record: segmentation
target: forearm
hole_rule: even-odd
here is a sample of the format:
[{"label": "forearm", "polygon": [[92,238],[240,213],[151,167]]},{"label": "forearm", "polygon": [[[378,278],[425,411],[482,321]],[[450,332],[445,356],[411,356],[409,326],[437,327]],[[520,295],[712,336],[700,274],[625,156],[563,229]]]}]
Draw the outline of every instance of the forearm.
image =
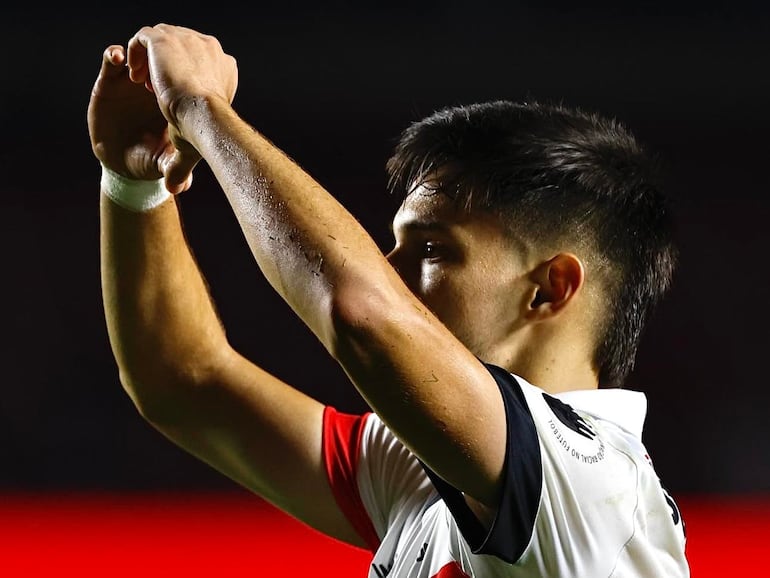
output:
[{"label": "forearm", "polygon": [[120,208],[102,194],[101,205],[101,269],[103,300],[109,338],[124,386],[143,413],[158,413],[179,387],[188,387],[202,381],[226,343],[224,333],[213,306],[204,281],[186,243],[176,205],[172,200],[146,213],[136,213]]},{"label": "forearm", "polygon": [[184,117],[185,137],[190,139],[209,164],[227,196],[258,265],[270,283],[310,328],[329,346],[331,311],[336,299],[352,286],[358,295],[367,295],[366,286],[382,288],[393,273],[378,247],[352,215],[317,182],[292,160],[244,121],[224,102],[214,100],[187,107]]}]

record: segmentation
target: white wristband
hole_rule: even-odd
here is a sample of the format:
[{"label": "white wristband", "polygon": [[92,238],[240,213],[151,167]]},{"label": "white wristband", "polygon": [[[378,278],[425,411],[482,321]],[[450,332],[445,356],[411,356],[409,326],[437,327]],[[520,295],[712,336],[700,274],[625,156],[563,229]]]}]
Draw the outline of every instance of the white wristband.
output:
[{"label": "white wristband", "polygon": [[128,178],[110,169],[102,164],[101,189],[104,194],[117,204],[124,208],[134,212],[146,212],[158,206],[172,196],[165,187],[163,178],[148,181]]}]

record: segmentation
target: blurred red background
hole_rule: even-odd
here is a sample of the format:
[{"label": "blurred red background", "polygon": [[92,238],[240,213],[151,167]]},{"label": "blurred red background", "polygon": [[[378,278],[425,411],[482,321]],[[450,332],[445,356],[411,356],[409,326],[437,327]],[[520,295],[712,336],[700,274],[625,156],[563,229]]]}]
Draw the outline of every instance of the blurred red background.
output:
[{"label": "blurred red background", "polygon": [[[268,576],[331,578],[366,577],[370,554],[327,538],[250,495],[238,493],[47,494],[5,495],[0,498],[0,575],[12,578],[248,578]],[[677,498],[687,525],[689,556],[693,578],[767,575],[765,557],[770,536],[770,496],[727,498],[693,496]]]}]

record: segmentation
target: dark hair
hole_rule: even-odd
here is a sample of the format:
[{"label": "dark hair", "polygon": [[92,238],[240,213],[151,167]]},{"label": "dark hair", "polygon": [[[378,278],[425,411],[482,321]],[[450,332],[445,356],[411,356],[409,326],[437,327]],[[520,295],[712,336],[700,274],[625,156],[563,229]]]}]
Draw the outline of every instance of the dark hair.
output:
[{"label": "dark hair", "polygon": [[670,211],[658,185],[657,162],[618,121],[559,104],[527,103],[497,101],[446,108],[412,124],[403,132],[387,165],[390,191],[405,196],[429,178],[439,175],[439,189],[470,210],[489,210],[502,217],[514,233],[535,244],[570,244],[583,248],[603,289],[605,308],[598,323],[593,363],[598,370],[600,387],[621,387],[634,365],[640,337],[650,312],[669,288],[677,257]]}]

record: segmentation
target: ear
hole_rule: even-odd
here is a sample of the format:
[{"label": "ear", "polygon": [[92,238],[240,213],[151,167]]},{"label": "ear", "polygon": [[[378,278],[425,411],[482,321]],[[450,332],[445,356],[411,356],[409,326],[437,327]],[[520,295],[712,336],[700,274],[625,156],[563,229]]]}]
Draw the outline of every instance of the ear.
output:
[{"label": "ear", "polygon": [[531,316],[542,318],[549,317],[561,311],[568,305],[583,286],[585,278],[585,271],[582,261],[575,255],[571,253],[560,253],[537,266],[530,275],[534,285],[529,307]]}]

